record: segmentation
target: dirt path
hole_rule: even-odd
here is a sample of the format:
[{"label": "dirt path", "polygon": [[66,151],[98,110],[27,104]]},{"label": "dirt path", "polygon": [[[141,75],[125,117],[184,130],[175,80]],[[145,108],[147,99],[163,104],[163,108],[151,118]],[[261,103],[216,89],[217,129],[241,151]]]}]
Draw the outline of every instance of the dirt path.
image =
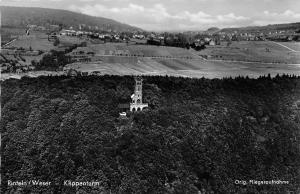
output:
[{"label": "dirt path", "polygon": [[273,41],[269,41],[272,42],[285,48],[293,52],[300,52],[300,51],[297,51],[291,48],[280,43]]},{"label": "dirt path", "polygon": [[15,39],[14,39],[9,42],[2,46],[2,48],[4,48],[9,45],[13,42],[17,40]]}]

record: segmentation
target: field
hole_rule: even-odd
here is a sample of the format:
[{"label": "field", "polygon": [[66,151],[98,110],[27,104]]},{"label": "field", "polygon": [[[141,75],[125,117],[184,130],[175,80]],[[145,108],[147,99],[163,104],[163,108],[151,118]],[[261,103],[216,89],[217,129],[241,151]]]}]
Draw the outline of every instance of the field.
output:
[{"label": "field", "polygon": [[298,52],[300,52],[300,42],[280,42],[280,44],[281,44],[288,47],[289,48]]},{"label": "field", "polygon": [[[57,47],[53,46],[54,40],[49,41],[48,39],[48,35],[44,33],[35,31],[36,32],[30,32],[30,35],[22,35],[18,36],[16,40],[11,43],[8,47],[12,48],[13,47],[18,48],[23,47],[21,48],[29,49],[30,47],[34,50],[40,50],[45,52],[53,49],[57,49]],[[79,44],[85,40],[77,38],[76,37],[72,37],[62,36],[63,37],[59,37],[60,43],[59,47],[66,47],[71,46],[75,44]]]},{"label": "field", "polygon": [[193,57],[192,53],[188,51],[190,50],[180,48],[172,47],[164,47],[148,45],[140,45],[121,43],[108,43],[104,44],[89,44],[87,50],[90,50],[96,53],[96,55],[128,55],[133,56],[152,57]]},{"label": "field", "polygon": [[[9,60],[17,61],[23,65],[31,65],[31,61],[40,61],[47,52],[53,49],[54,50],[64,50],[65,48],[66,47],[71,46],[75,44],[79,44],[83,41],[78,38],[70,37],[62,37],[60,43],[60,45],[56,46],[53,45],[54,40],[49,41],[48,38],[48,34],[37,31],[31,31],[29,35],[25,35],[20,32],[25,33],[25,28],[23,32],[19,29],[9,29],[4,32],[14,32],[14,34],[18,34],[19,32],[19,35],[15,37],[12,39],[6,39],[6,41],[11,40],[12,40],[9,44],[5,46],[5,48],[10,49],[24,48],[25,50],[29,50],[30,48],[33,50],[39,50],[44,52],[43,54],[36,56],[22,56],[20,59],[20,56],[16,55],[12,55],[4,54],[4,57]],[[6,61],[4,60],[2,59],[2,61]]]},{"label": "field", "polygon": [[[280,43],[257,41],[249,41],[233,42],[229,47],[224,43],[220,46],[208,46],[207,49],[197,52],[192,49],[189,50],[181,48],[131,44],[121,43],[116,43],[94,44],[88,41],[87,47],[79,47],[72,52],[77,53],[81,51],[84,53],[92,52],[96,55],[92,58],[92,62],[80,62],[67,65],[67,68],[73,68],[83,72],[88,72],[99,71],[103,74],[124,75],[140,74],[151,75],[167,75],[189,77],[202,77],[215,78],[243,76],[256,77],[269,74],[273,75],[286,73],[287,74],[295,74],[300,75],[300,56],[299,52],[293,52],[285,47],[296,49],[300,43]],[[36,34],[32,34],[13,42],[11,46],[28,48],[30,46],[34,49],[49,50],[59,48],[53,46],[53,43],[48,41],[46,35]],[[60,47],[81,43],[84,39],[69,37],[60,37]],[[34,59],[38,61],[40,58],[24,57],[29,62]],[[210,56],[207,60],[203,59],[202,55]]]},{"label": "field", "polygon": [[48,37],[46,34],[42,34],[36,35],[38,34],[34,34],[32,35],[27,36],[25,35],[21,36],[20,35],[18,39],[10,44],[9,47],[14,47],[18,48],[23,47],[21,48],[29,49],[30,47],[34,50],[49,51],[55,48],[53,45],[53,42],[48,41]]},{"label": "field", "polygon": [[59,37],[60,45],[60,46],[65,47],[71,46],[75,44],[79,44],[83,42],[84,40],[85,39],[81,39],[76,37],[65,36],[61,36]]},{"label": "field", "polygon": [[[256,77],[269,74],[273,75],[286,73],[300,75],[300,58],[298,53],[291,52],[283,46],[270,42],[248,42],[233,42],[228,48],[223,42],[223,46],[209,47],[203,51],[197,52],[192,49],[189,50],[180,48],[170,47],[164,47],[141,45],[128,45],[124,43],[88,44],[88,47],[78,47],[74,52],[82,51],[85,53],[94,51],[96,60],[94,62],[69,64],[67,68],[73,68],[85,72],[99,71],[103,74],[126,75],[136,74],[159,75],[168,75],[188,77],[202,77],[217,78],[233,76],[243,76]],[[213,58],[206,60],[198,55],[212,54],[217,55],[222,55],[222,58]],[[267,47],[270,52],[266,52]]]},{"label": "field", "polygon": [[[232,77],[241,76],[257,77],[261,75],[266,75],[270,73],[273,77],[277,74],[295,74],[300,75],[300,65],[276,64],[247,63],[216,61],[206,61],[199,59],[188,60],[170,59],[161,59],[139,58],[136,63],[128,63],[116,62],[116,61],[109,63],[101,61],[97,62],[68,64],[66,68],[72,68],[84,72],[100,71],[102,74],[123,75],[135,75],[139,74],[150,75],[167,75],[187,77],[195,77],[199,78],[203,77],[212,78]],[[115,59],[117,57],[111,57]]]},{"label": "field", "polygon": [[[12,41],[9,45],[5,46],[5,48],[9,48],[14,49],[19,48],[23,48],[27,50],[31,49],[34,50],[40,50],[44,52],[46,52],[45,53],[37,56],[22,56],[20,59],[20,56],[16,55],[8,55],[6,54],[4,55],[6,59],[16,61],[24,65],[31,65],[31,61],[39,61],[42,59],[43,55],[48,51],[55,48],[53,45],[53,42],[48,41],[48,37],[46,34],[39,32],[31,32],[30,35],[25,35],[23,34],[15,37],[16,39]],[[22,31],[18,31],[20,34],[21,32]],[[15,32],[17,33],[17,29]],[[22,60],[26,59],[25,60],[25,61]]]},{"label": "field", "polygon": [[17,36],[25,34],[25,29],[23,28],[14,28],[2,27],[1,29],[0,27],[1,34],[0,32],[1,36],[1,44],[3,45],[17,37]]},{"label": "field", "polygon": [[[236,61],[251,61],[256,62],[275,63],[300,64],[300,56],[298,52],[293,52],[287,48],[283,46],[273,42],[267,41],[241,41],[239,42],[234,42],[229,46],[209,46],[205,49],[200,52],[201,55],[206,55],[213,59],[229,60]],[[296,47],[300,44],[285,43],[292,47]]]}]

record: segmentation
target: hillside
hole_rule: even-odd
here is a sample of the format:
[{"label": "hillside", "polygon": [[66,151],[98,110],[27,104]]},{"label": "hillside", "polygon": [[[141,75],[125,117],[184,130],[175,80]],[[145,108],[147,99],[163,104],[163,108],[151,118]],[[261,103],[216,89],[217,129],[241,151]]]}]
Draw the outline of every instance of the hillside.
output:
[{"label": "hillside", "polygon": [[208,29],[207,28],[206,32],[211,33],[215,33],[220,31],[220,29],[216,27],[212,27]]},{"label": "hillside", "polygon": [[[162,193],[167,194],[192,193],[237,193],[241,194],[258,193],[299,193],[300,154],[299,150],[300,136],[300,77],[278,76],[274,78],[264,77],[257,79],[242,78],[230,79],[192,79],[169,77],[144,77],[143,88],[143,99],[150,107],[148,111],[129,113],[127,119],[118,119],[119,114],[118,103],[130,102],[135,80],[128,76],[94,76],[73,78],[72,77],[53,77],[25,78],[18,80],[11,79],[1,83],[2,89],[1,103],[2,107],[2,115],[0,128],[2,136],[2,193],[114,193]],[[8,180],[40,180],[53,182],[50,187],[17,187],[7,186]],[[77,187],[63,186],[64,180],[83,181],[100,181],[100,187]],[[270,185],[238,184],[234,180],[244,180],[289,181],[289,184]]]},{"label": "hillside", "polygon": [[97,27],[101,30],[124,31],[141,30],[141,29],[109,19],[101,17],[95,17],[70,11],[53,9],[43,8],[14,7],[0,6],[0,10],[2,15],[2,26],[7,27],[25,27],[29,24],[32,25],[38,25],[42,26],[49,25],[61,25],[66,28],[73,27],[74,29],[78,29],[79,25],[86,26],[86,27],[91,26],[93,30]]},{"label": "hillside", "polygon": [[279,30],[286,30],[299,31],[300,29],[300,22],[296,23],[292,23],[282,24],[276,24],[264,26],[252,26],[237,28],[225,28],[220,31],[224,32],[231,32],[235,31],[242,32],[247,32],[262,31]]}]

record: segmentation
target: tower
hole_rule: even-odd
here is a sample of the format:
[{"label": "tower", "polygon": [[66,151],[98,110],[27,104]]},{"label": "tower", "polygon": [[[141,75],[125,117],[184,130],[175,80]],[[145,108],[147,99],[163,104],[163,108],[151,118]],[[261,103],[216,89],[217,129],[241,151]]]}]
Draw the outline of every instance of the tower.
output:
[{"label": "tower", "polygon": [[140,77],[136,77],[135,80],[135,89],[134,94],[131,95],[132,102],[130,104],[130,111],[134,112],[135,111],[142,111],[143,109],[148,107],[148,104],[142,102],[142,83],[143,79]]}]

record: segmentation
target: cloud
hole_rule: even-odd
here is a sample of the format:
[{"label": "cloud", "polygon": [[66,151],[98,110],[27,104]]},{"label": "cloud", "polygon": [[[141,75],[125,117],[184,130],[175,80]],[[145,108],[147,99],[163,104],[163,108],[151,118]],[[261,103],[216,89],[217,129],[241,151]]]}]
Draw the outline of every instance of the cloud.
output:
[{"label": "cloud", "polygon": [[281,12],[271,12],[267,10],[264,11],[261,18],[254,21],[253,24],[256,25],[264,25],[271,24],[286,23],[299,22],[300,18],[300,13],[297,13],[288,9],[288,10]]},{"label": "cloud", "polygon": [[264,13],[266,16],[275,17],[282,17],[295,18],[299,18],[300,20],[300,13],[296,13],[290,10],[287,10],[281,13],[278,13],[274,12],[264,11]]},{"label": "cloud", "polygon": [[96,0],[78,0],[81,2],[94,2]]},{"label": "cloud", "polygon": [[215,26],[234,26],[242,23],[249,20],[249,18],[242,16],[238,16],[233,13],[226,14],[213,16],[202,11],[195,12],[186,11],[182,11],[174,13],[169,13],[165,6],[159,3],[157,3],[149,7],[142,6],[137,4],[130,3],[128,6],[122,7],[111,7],[105,6],[101,4],[91,5],[86,5],[82,6],[74,5],[70,6],[69,9],[89,15],[106,17],[110,18],[126,23],[140,27],[147,30],[195,30],[204,29],[208,27]]},{"label": "cloud", "polygon": [[[9,0],[12,2],[38,2],[41,0]],[[6,0],[2,1],[5,2],[5,1]],[[1,3],[1,0],[0,1]]]}]

